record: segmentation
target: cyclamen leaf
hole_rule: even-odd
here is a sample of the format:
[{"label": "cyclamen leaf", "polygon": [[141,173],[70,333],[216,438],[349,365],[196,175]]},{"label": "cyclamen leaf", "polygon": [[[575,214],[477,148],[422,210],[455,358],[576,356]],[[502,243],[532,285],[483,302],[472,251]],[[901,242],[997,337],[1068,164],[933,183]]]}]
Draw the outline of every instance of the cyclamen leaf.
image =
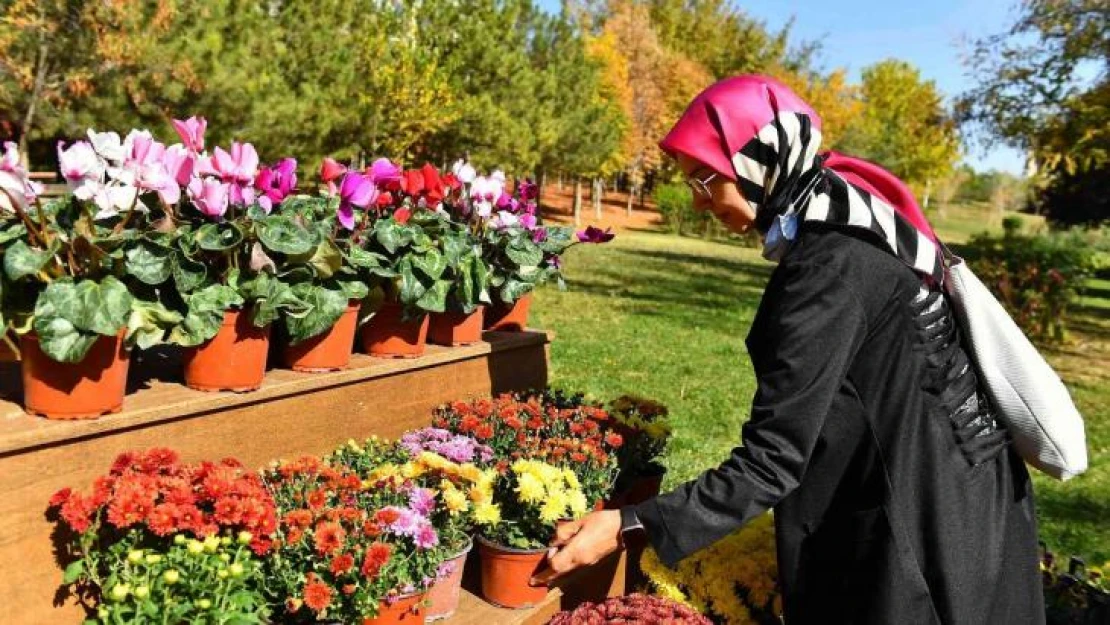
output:
[{"label": "cyclamen leaf", "polygon": [[200,227],[195,234],[195,239],[200,248],[209,251],[228,251],[242,244],[244,237],[243,232],[236,226],[230,223],[220,224],[209,223]]},{"label": "cyclamen leaf", "polygon": [[267,255],[263,247],[260,243],[257,242],[252,245],[251,251],[250,264],[251,271],[258,272],[268,271],[272,273],[276,271],[276,265],[272,258]]},{"label": "cyclamen leaf", "polygon": [[145,284],[153,286],[162,284],[173,275],[173,263],[170,249],[149,241],[142,240],[136,245],[126,250],[125,255],[125,265],[129,274]]},{"label": "cyclamen leaf", "polygon": [[169,342],[187,347],[198,345],[214,337],[220,328],[227,310],[243,304],[243,299],[235,289],[226,285],[214,284],[197,291],[186,298],[187,312],[184,319],[170,334]]},{"label": "cyclamen leaf", "polygon": [[99,284],[89,279],[77,284],[75,294],[80,307],[76,317],[70,319],[79,329],[108,336],[115,335],[127,322],[132,306],[132,297],[126,286],[114,277],[106,277]]},{"label": "cyclamen leaf", "polygon": [[272,216],[256,223],[255,230],[260,240],[269,250],[293,256],[308,254],[319,242],[314,231],[301,225],[286,217],[280,216]]},{"label": "cyclamen leaf", "polygon": [[36,274],[43,268],[53,255],[51,251],[34,249],[26,245],[26,243],[20,240],[14,243],[3,252],[3,259],[4,271],[9,280],[15,281],[27,276]]},{"label": "cyclamen leaf", "polygon": [[133,303],[132,310],[128,323],[128,340],[143,349],[148,349],[163,342],[166,333],[182,322],[184,318],[181,314],[165,307],[161,302],[140,300],[136,299]]},{"label": "cyclamen leaf", "polygon": [[506,249],[506,254],[512,262],[522,267],[534,267],[539,265],[543,259],[543,253],[535,244],[529,241],[517,241],[510,244]]},{"label": "cyclamen leaf", "polygon": [[176,288],[183,295],[190,293],[200,287],[205,281],[207,277],[207,266],[190,258],[180,251],[172,256],[172,272]]},{"label": "cyclamen leaf", "polygon": [[431,279],[436,280],[440,278],[447,267],[447,261],[443,254],[433,248],[423,254],[413,256],[412,263],[415,268]]},{"label": "cyclamen leaf", "polygon": [[400,273],[400,295],[401,303],[408,305],[413,305],[422,297],[427,287],[418,280],[412,270],[411,264],[407,259],[402,262]]},{"label": "cyclamen leaf", "polygon": [[331,241],[325,240],[316,247],[314,255],[307,261],[315,270],[317,275],[320,279],[325,280],[331,277],[342,267],[343,259],[341,252]]},{"label": "cyclamen leaf", "polygon": [[335,325],[346,309],[349,299],[344,292],[309,284],[299,284],[291,288],[291,293],[307,306],[306,314],[296,317],[287,315],[283,316],[291,345],[323,333]]},{"label": "cyclamen leaf", "polygon": [[52,359],[58,362],[65,362],[74,363],[82,361],[99,336],[92,333],[83,333],[69,321],[61,316],[46,314],[36,314],[33,327],[39,341],[40,348]]},{"label": "cyclamen leaf", "polygon": [[10,242],[18,239],[26,235],[26,228],[22,223],[17,223],[7,227],[7,228],[0,232],[0,245],[5,245]]},{"label": "cyclamen leaf", "polygon": [[302,315],[308,312],[309,306],[294,295],[289,285],[268,274],[262,273],[240,285],[240,292],[245,300],[254,303],[255,309],[252,321],[257,327],[264,327],[276,320],[283,311],[288,315]]},{"label": "cyclamen leaf", "polygon": [[446,281],[436,281],[431,288],[426,290],[416,303],[418,307],[429,312],[436,312],[441,313],[446,311],[446,300],[450,287],[451,283]]},{"label": "cyclamen leaf", "polygon": [[362,281],[348,279],[350,280],[337,280],[336,284],[347,300],[361,300],[367,297],[370,288]]}]

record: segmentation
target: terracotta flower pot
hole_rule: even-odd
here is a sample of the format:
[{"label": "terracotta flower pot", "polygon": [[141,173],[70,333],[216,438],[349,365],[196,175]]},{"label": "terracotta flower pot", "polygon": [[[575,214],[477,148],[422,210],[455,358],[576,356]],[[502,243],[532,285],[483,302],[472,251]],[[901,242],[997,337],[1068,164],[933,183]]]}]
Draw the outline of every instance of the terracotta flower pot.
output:
[{"label": "terracotta flower pot", "polygon": [[204,391],[225,391],[243,392],[256,390],[261,386],[265,374],[269,347],[270,327],[258,328],[250,321],[250,315],[238,310],[230,310],[225,313],[225,318],[219,331],[213,338],[198,346],[185,350],[185,383],[191,388]]},{"label": "terracotta flower pot", "polygon": [[532,607],[543,601],[549,590],[544,586],[531,586],[529,582],[532,575],[540,570],[546,554],[546,549],[522,550],[501,546],[478,537],[481,566],[482,593],[485,599],[498,606],[516,609]]},{"label": "terracotta flower pot", "polygon": [[467,546],[456,555],[443,563],[440,567],[450,567],[449,573],[444,577],[436,581],[429,590],[427,597],[430,604],[426,611],[425,621],[430,622],[451,617],[455,612],[459,603],[462,579],[464,567],[467,557],[473,546],[473,542],[468,542]]},{"label": "terracotta flower pot", "polygon": [[456,346],[473,344],[481,341],[485,306],[479,306],[470,314],[459,312],[449,312],[431,315],[428,336],[428,341],[439,345]]},{"label": "terracotta flower pot", "polygon": [[522,331],[527,328],[528,320],[533,294],[529,292],[522,296],[514,303],[510,305],[499,303],[493,306],[486,318],[486,329],[502,331]]},{"label": "terracotta flower pot", "polygon": [[32,333],[21,337],[23,391],[26,412],[54,419],[72,420],[96,418],[104,414],[119,412],[122,408],[129,366],[129,353],[122,342],[126,333],[122,330],[115,337],[103,336],[95,341],[83,360],[77,363],[66,363],[54,361],[42,351],[37,337]]},{"label": "terracotta flower pot", "polygon": [[363,326],[361,335],[363,346],[366,352],[374,356],[397,358],[414,358],[424,354],[429,324],[429,316],[425,314],[418,319],[403,321],[401,304],[387,303]]},{"label": "terracotta flower pot", "polygon": [[424,602],[425,594],[414,594],[401,597],[391,604],[386,602],[379,603],[379,611],[376,617],[362,619],[362,625],[408,625],[423,624],[425,616]]},{"label": "terracotta flower pot", "polygon": [[292,345],[288,344],[284,345],[282,351],[282,361],[288,367],[296,371],[313,372],[333,371],[346,368],[350,362],[357,326],[357,319],[360,303],[353,300],[333,327],[321,334]]}]

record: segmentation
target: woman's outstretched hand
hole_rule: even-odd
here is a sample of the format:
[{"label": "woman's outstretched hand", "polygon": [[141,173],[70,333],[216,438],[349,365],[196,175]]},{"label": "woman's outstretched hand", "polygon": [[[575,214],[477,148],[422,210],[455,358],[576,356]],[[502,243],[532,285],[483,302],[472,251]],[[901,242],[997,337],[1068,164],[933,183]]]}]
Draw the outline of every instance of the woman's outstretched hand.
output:
[{"label": "woman's outstretched hand", "polygon": [[547,567],[532,577],[531,584],[536,585],[546,585],[552,580],[583,566],[592,565],[620,548],[621,514],[616,510],[604,510],[591,513],[579,520],[560,524],[547,555]]}]

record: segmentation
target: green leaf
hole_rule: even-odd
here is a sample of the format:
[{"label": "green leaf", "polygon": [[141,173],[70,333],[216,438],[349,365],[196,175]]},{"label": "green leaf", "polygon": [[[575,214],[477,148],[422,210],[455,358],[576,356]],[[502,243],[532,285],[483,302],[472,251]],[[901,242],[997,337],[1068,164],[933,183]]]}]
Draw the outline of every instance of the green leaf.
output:
[{"label": "green leaf", "polygon": [[49,250],[34,249],[26,245],[25,241],[19,240],[3,251],[3,259],[4,271],[9,280],[15,281],[27,276],[36,274],[43,268],[54,254]]},{"label": "green leaf", "polygon": [[243,305],[243,299],[235,289],[227,285],[213,284],[197,291],[186,298],[187,312],[184,319],[170,334],[169,342],[184,346],[196,346],[213,337],[219,331],[226,311],[233,307]]},{"label": "green leaf", "polygon": [[543,252],[535,244],[530,241],[522,240],[511,242],[506,249],[506,254],[512,262],[522,267],[532,267],[537,266],[543,261]]},{"label": "green leaf", "polygon": [[133,298],[125,285],[115,278],[108,276],[99,284],[89,279],[77,284],[75,291],[78,306],[76,315],[69,318],[79,329],[113,337],[127,322],[132,306]]},{"label": "green leaf", "polygon": [[153,286],[162,284],[173,275],[173,263],[171,250],[167,247],[145,240],[140,240],[137,244],[125,251],[125,265],[129,274],[145,284]]},{"label": "green leaf", "polygon": [[422,297],[427,288],[425,285],[420,282],[414,274],[411,263],[408,259],[404,259],[401,264],[400,271],[400,298],[402,303],[408,305],[412,305]]},{"label": "green leaf", "polygon": [[375,240],[390,254],[396,254],[397,250],[403,245],[403,239],[401,233],[400,227],[390,221],[384,220],[378,222],[375,226]]},{"label": "green leaf", "polygon": [[369,291],[369,287],[362,281],[354,279],[349,279],[345,280],[336,280],[335,284],[348,300],[361,300],[368,296]]},{"label": "green leaf", "polygon": [[420,271],[429,278],[436,280],[440,278],[447,267],[447,261],[444,255],[433,247],[423,254],[412,256],[412,263],[414,268]]},{"label": "green leaf", "polygon": [[74,363],[82,360],[99,336],[92,333],[82,333],[73,323],[61,316],[55,314],[51,314],[44,308],[41,313],[37,308],[33,324],[33,329],[38,338],[40,347],[50,358],[58,362],[65,362]]},{"label": "green leaf", "polygon": [[8,226],[0,232],[0,246],[5,245],[10,242],[25,236],[27,232],[26,227],[20,223],[15,223],[15,224]]},{"label": "green leaf", "polygon": [[291,288],[291,293],[307,306],[306,314],[295,317],[287,315],[284,318],[291,345],[325,332],[334,326],[346,309],[349,301],[347,295],[339,290],[334,290],[310,284],[298,284]]},{"label": "green leaf", "polygon": [[308,304],[298,298],[293,292],[290,286],[270,274],[263,273],[241,284],[239,290],[243,298],[256,306],[252,320],[257,327],[263,327],[275,321],[283,311],[288,315],[302,315],[307,313],[309,309]]},{"label": "green leaf", "polygon": [[431,288],[426,290],[421,297],[417,300],[416,305],[422,309],[431,312],[445,312],[446,308],[446,300],[451,284],[450,282],[441,280],[434,283]]},{"label": "green leaf", "polygon": [[272,216],[256,223],[255,230],[260,240],[269,250],[293,256],[308,254],[318,243],[317,235],[314,231],[296,223],[292,219],[281,216]]},{"label": "green leaf", "polygon": [[172,273],[175,285],[179,293],[185,295],[199,288],[205,281],[207,277],[207,266],[188,257],[182,252],[175,252],[172,257]]},{"label": "green leaf", "polygon": [[315,249],[314,255],[307,261],[315,270],[317,276],[321,279],[327,279],[333,276],[343,265],[343,258],[339,249],[329,240],[324,240]]},{"label": "green leaf", "polygon": [[505,303],[512,303],[525,294],[533,290],[534,286],[529,283],[509,278],[500,289],[500,300]]},{"label": "green leaf", "polygon": [[231,223],[218,224],[208,223],[200,227],[195,234],[195,240],[201,249],[220,252],[231,250],[242,244],[244,240],[244,234],[238,227]]},{"label": "green leaf", "polygon": [[85,564],[83,559],[79,559],[66,566],[63,577],[63,585],[69,585],[74,583],[85,573]]},{"label": "green leaf", "polygon": [[128,321],[128,340],[142,349],[148,349],[163,342],[166,333],[171,331],[185,319],[181,314],[165,307],[161,302],[135,299],[133,302],[131,314]]}]

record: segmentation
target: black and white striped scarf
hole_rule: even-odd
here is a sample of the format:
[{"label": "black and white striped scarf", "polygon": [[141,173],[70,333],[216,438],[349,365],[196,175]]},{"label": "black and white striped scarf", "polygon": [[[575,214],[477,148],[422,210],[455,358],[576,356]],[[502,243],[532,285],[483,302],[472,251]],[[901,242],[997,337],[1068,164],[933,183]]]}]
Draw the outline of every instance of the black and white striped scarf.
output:
[{"label": "black and white striped scarf", "polygon": [[894,255],[917,272],[941,285],[944,271],[937,243],[918,230],[888,202],[856,185],[824,165],[824,157],[817,154],[821,139],[821,132],[804,113],[780,112],[733,155],[732,162],[742,194],[756,210],[756,227],[766,235],[764,256],[772,260],[781,258],[796,235],[799,220],[807,222],[822,222],[837,226],[863,229],[876,235]]}]

